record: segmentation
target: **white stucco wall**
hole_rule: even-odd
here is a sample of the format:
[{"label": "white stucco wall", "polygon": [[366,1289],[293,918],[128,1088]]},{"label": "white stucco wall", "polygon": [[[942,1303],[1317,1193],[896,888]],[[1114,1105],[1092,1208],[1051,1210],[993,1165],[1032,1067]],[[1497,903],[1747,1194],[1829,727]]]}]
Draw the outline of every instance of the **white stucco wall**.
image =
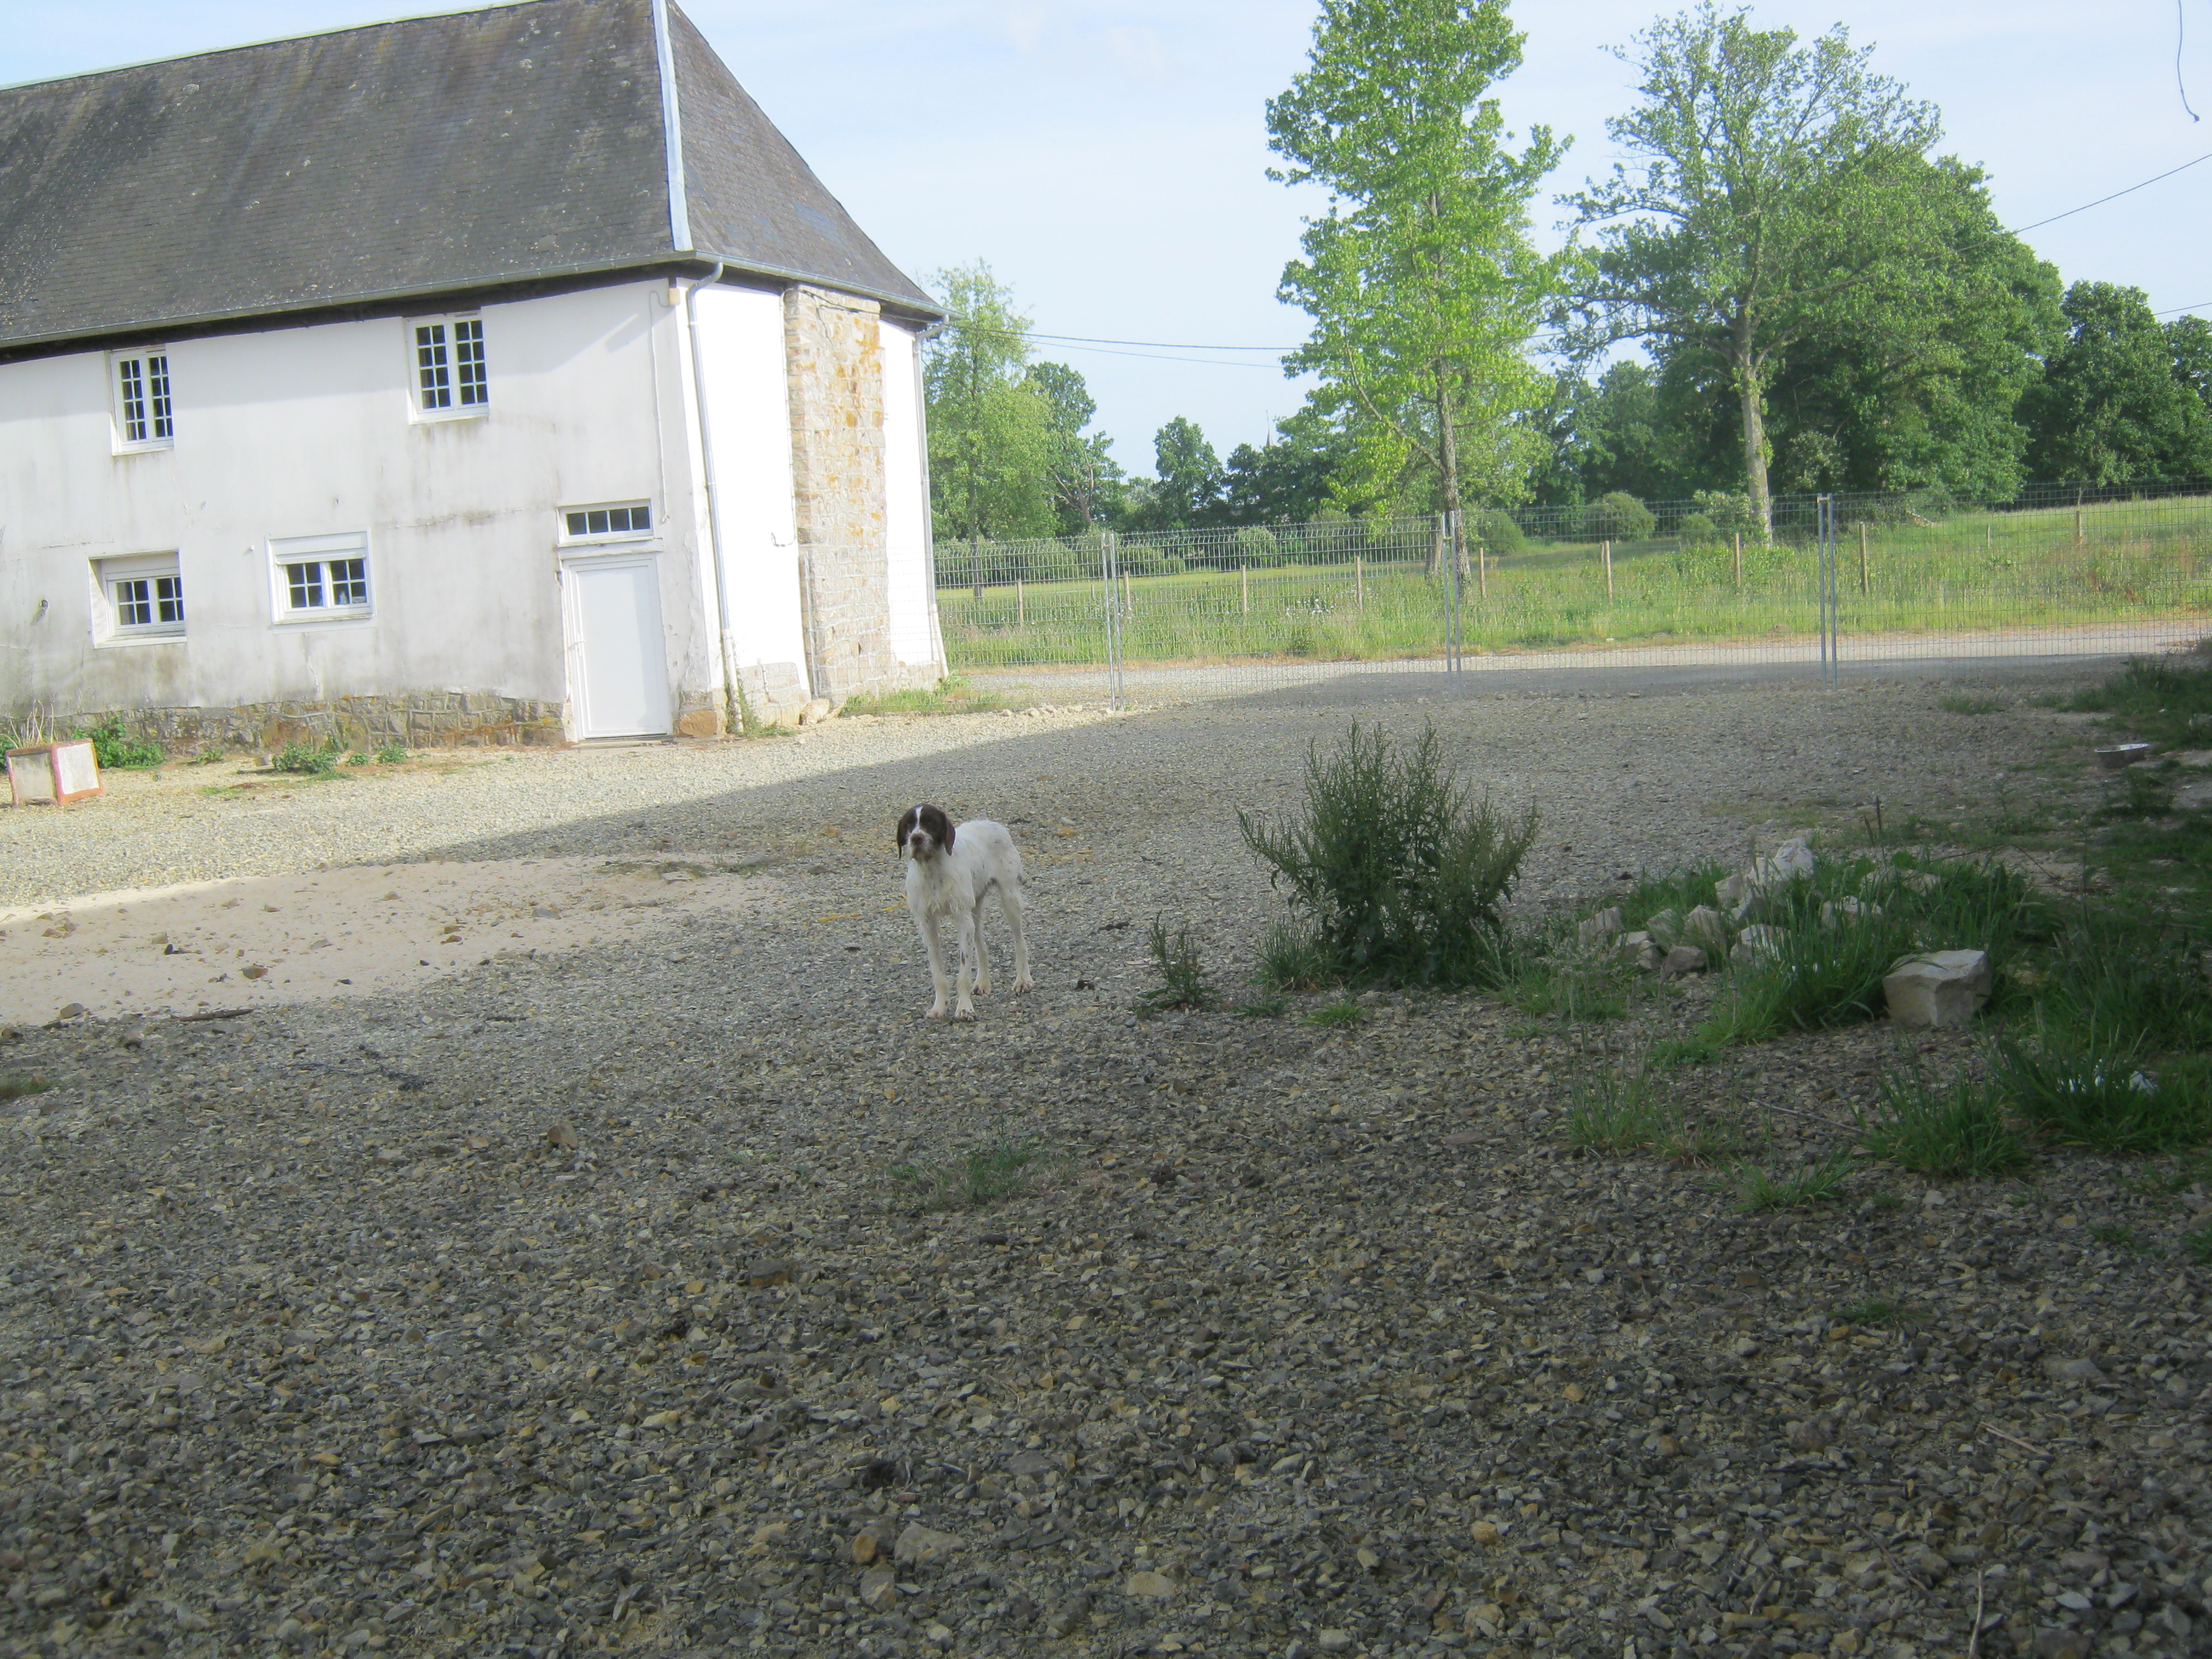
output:
[{"label": "white stucco wall", "polygon": [[789,395],[781,296],[775,292],[719,283],[701,289],[692,296],[705,426],[711,448],[723,572],[728,588],[732,647],[738,667],[804,683],[805,659],[799,580]]},{"label": "white stucco wall", "polygon": [[[718,675],[684,404],[682,313],[665,305],[665,283],[637,282],[483,308],[491,402],[481,418],[415,420],[407,319],[398,317],[167,342],[177,431],[173,449],[113,453],[106,353],[85,353],[0,365],[0,707],[41,703],[58,713],[140,707],[214,707],[462,688],[558,703],[567,696],[558,578],[561,507],[642,500],[653,505],[672,707],[710,695]],[[268,541],[366,531],[375,611],[366,620],[293,623],[274,614]],[[96,643],[92,561],[174,550],[185,580],[188,628],[182,641]],[[785,471],[765,485],[789,518],[788,434],[779,425],[769,444],[734,413],[724,444],[732,459],[764,449]],[[745,370],[781,413],[783,379],[780,352]],[[742,338],[756,357],[750,310]]]},{"label": "white stucco wall", "polygon": [[942,653],[936,638],[921,386],[917,361],[918,333],[886,319],[881,328],[886,499],[886,528],[891,646],[902,665],[941,666]]}]

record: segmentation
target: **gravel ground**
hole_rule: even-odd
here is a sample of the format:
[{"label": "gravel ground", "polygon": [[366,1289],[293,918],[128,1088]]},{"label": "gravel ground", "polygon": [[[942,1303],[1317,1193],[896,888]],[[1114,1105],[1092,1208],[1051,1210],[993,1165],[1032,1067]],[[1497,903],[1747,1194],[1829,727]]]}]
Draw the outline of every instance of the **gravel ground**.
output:
[{"label": "gravel ground", "polygon": [[[0,1068],[58,1085],[11,1103],[0,1347],[0,1653],[899,1653],[1662,1655],[2179,1654],[2207,1649],[2207,1271],[2173,1247],[2212,1202],[2094,1158],[2051,1159],[2029,1182],[1934,1188],[1875,1172],[1825,1209],[1740,1214],[1709,1170],[1567,1155],[1558,1128],[1571,1080],[1636,1031],[1539,1024],[1481,999],[1370,999],[1356,1027],[1213,1014],[1134,1018],[1144,925],[1165,908],[1232,962],[1267,913],[1230,809],[1285,805],[1306,739],[1353,716],[1435,720],[1474,775],[1547,812],[1530,902],[1600,895],[1626,869],[1736,851],[1868,799],[1934,812],[1988,803],[2007,772],[2069,787],[2090,734],[2032,708],[1947,715],[1929,684],[1827,693],[1772,684],[1601,700],[1509,696],[1423,708],[1316,691],[1034,732],[966,748],[921,732],[912,753],[721,791],[604,787],[600,817],[562,823],[542,807],[439,846],[449,858],[757,847],[786,902],[750,921],[706,915],[650,941],[501,961],[421,993],[194,1023],[74,1024],[20,1033]],[[1012,820],[1033,873],[1039,994],[963,1028],[935,1026],[890,851],[895,811],[918,796]],[[1814,1154],[1899,1048],[1871,1028],[1781,1042],[1692,1077],[1683,1105],[1753,1137],[1772,1165]],[[1035,1150],[1022,1190],[987,1209],[912,1212],[919,1171],[1012,1144]],[[2016,677],[1972,688],[2008,702],[2057,682]],[[1921,1045],[1934,1066],[1964,1058],[1963,1037]],[[1889,1302],[1899,1323],[1838,1320]]]}]

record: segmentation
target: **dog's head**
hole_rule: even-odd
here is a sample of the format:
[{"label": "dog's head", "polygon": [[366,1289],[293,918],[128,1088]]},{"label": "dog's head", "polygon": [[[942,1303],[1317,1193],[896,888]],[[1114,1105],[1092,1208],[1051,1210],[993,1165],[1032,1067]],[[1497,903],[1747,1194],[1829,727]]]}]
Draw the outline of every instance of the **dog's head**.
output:
[{"label": "dog's head", "polygon": [[933,805],[922,805],[909,808],[898,823],[897,846],[902,857],[925,860],[952,849],[957,831],[945,813]]}]

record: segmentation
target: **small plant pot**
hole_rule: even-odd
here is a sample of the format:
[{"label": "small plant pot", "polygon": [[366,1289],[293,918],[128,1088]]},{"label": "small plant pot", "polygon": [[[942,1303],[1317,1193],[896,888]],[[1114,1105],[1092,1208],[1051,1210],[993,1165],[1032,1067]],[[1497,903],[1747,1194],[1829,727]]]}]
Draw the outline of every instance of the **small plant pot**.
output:
[{"label": "small plant pot", "polygon": [[2131,742],[2097,748],[2095,752],[2100,769],[2107,771],[2119,771],[2132,764],[2151,758],[2154,747],[2148,742]]}]

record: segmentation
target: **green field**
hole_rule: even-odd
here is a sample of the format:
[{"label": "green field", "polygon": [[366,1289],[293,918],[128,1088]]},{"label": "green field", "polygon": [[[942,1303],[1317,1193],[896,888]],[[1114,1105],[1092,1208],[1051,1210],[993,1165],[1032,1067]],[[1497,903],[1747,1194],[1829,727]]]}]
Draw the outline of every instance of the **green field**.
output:
[{"label": "green field", "polygon": [[[1848,635],[1980,631],[2167,621],[2212,615],[2212,498],[2188,497],[2047,510],[1963,514],[1930,524],[1902,517],[1867,522],[1863,567],[1859,524],[1845,523],[1837,544],[1840,630]],[[1610,593],[1601,547],[1595,543],[1533,538],[1521,552],[1486,559],[1482,580],[1468,576],[1462,596],[1461,641],[1470,654],[1641,642],[1745,641],[1813,636],[1818,632],[1817,550],[1804,542],[1744,547],[1740,570],[1733,545],[1690,545],[1671,537],[1614,545]],[[1249,568],[1187,568],[1125,580],[1122,656],[1128,664],[1395,659],[1442,655],[1448,638],[1447,581],[1428,574],[1419,538],[1374,537],[1380,556]],[[949,659],[955,670],[1103,663],[1107,651],[1103,586],[1095,579],[991,583],[940,587],[939,612]],[[995,566],[1066,571],[1076,556],[1066,544],[994,547]],[[965,547],[941,549],[939,567],[947,580],[969,568]],[[1125,545],[1124,564],[1162,562],[1155,549],[1133,558]]]}]

